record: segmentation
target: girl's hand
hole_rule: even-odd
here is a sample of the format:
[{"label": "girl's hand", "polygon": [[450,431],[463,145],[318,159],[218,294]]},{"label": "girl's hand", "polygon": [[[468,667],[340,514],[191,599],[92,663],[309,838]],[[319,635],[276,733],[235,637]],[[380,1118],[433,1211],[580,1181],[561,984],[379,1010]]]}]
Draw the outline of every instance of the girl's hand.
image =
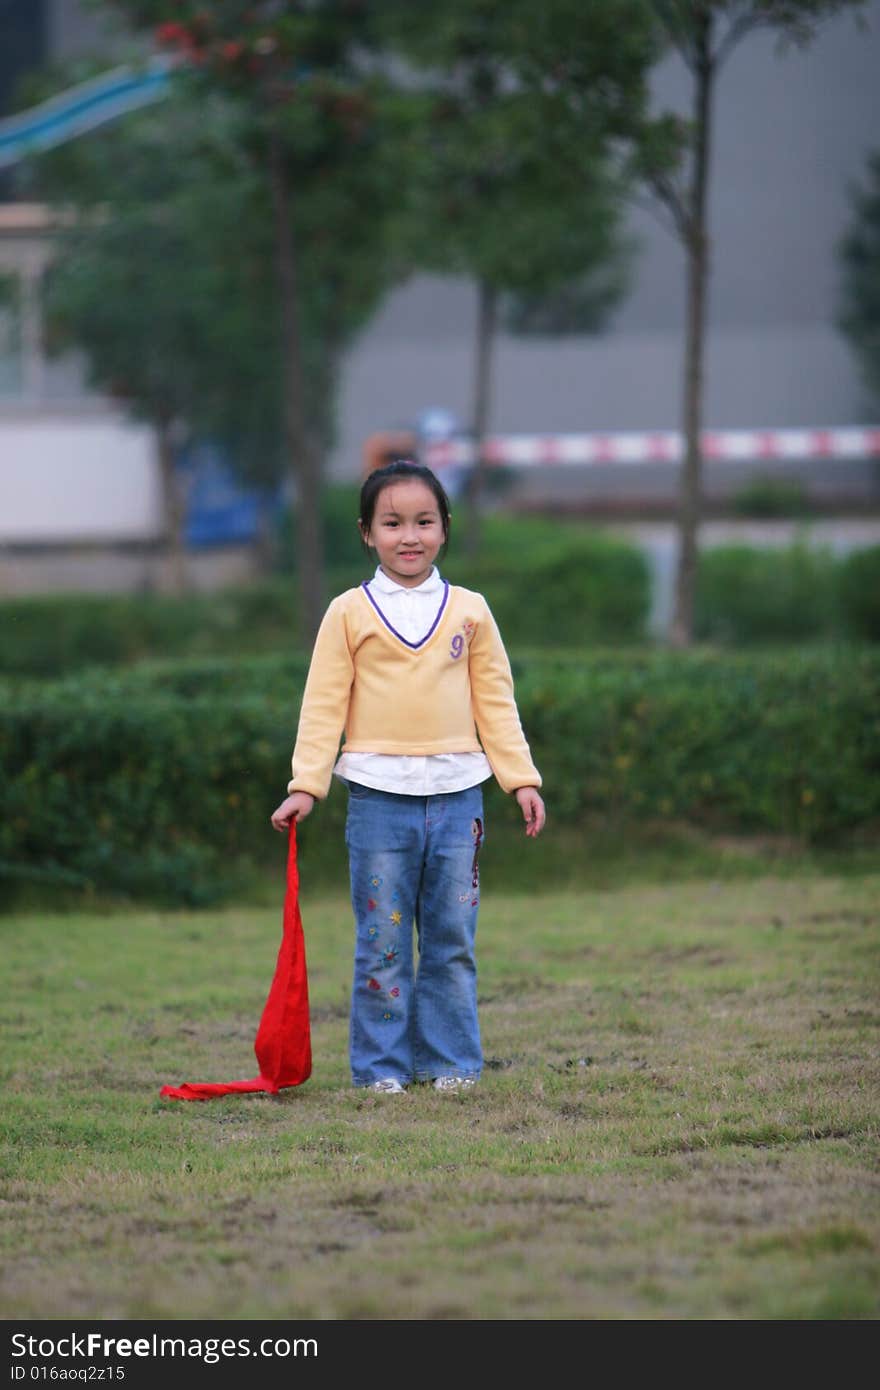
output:
[{"label": "girl's hand", "polygon": [[313,809],[315,798],[307,792],[294,792],[281,803],[272,814],[271,821],[273,828],[280,832],[285,832],[292,820],[298,822],[304,820]]},{"label": "girl's hand", "polygon": [[535,838],[544,827],[546,816],[544,803],[536,788],[530,787],[523,787],[516,790],[515,797],[522,810],[526,826],[526,835]]}]

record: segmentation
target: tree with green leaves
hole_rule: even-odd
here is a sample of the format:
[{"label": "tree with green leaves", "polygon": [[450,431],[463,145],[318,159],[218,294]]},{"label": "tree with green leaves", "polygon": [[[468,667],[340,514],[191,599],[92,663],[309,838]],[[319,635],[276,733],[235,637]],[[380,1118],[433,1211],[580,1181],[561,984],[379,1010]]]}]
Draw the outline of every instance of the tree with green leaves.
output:
[{"label": "tree with green leaves", "polygon": [[[237,111],[239,147],[246,151],[263,191],[237,209],[241,219],[264,218],[272,238],[277,333],[286,462],[296,497],[296,547],[302,639],[310,642],[323,614],[325,595],[320,513],[327,426],[326,402],[331,399],[343,352],[400,273],[388,240],[402,158],[395,137],[401,99],[365,60],[371,41],[371,7],[348,0],[226,0],[213,6],[176,0],[111,0],[134,24],[151,27],[157,41],[182,59],[176,79],[204,95],[221,92]],[[317,397],[309,381],[323,384]],[[266,360],[266,371],[275,371],[275,360]]]},{"label": "tree with green leaves", "polygon": [[485,474],[485,443],[490,409],[493,343],[505,304],[514,330],[540,331],[541,315],[566,310],[578,328],[599,326],[625,287],[626,251],[620,229],[621,189],[626,179],[615,143],[644,130],[647,72],[655,56],[653,25],[640,0],[606,0],[602,6],[586,6],[567,0],[546,0],[539,8],[519,0],[408,0],[384,6],[387,38],[417,70],[424,99],[423,117],[413,130],[414,174],[408,196],[415,255],[423,267],[471,276],[478,290],[472,422],[474,461],[468,485],[468,549],[477,549]]},{"label": "tree with green leaves", "polygon": [[503,321],[508,332],[520,337],[555,338],[598,334],[606,327],[609,317],[628,291],[631,267],[636,248],[634,242],[622,232],[612,252],[604,263],[557,286],[539,291],[510,291],[505,298]]},{"label": "tree with green leaves", "polygon": [[686,138],[686,154],[677,170],[655,162],[656,146],[644,145],[639,156],[638,169],[671,216],[673,230],[683,245],[686,259],[686,319],[682,409],[682,432],[684,448],[679,497],[679,545],[671,639],[674,646],[686,646],[692,641],[695,585],[702,484],[701,432],[702,428],[705,337],[710,260],[708,205],[713,145],[713,105],[718,77],[729,55],[748,35],[763,30],[775,33],[783,46],[803,47],[812,41],[822,23],[844,10],[863,4],[863,0],[649,0],[660,26],[692,76],[690,120],[681,132]]},{"label": "tree with green leaves", "polygon": [[161,474],[166,558],[163,586],[178,591],[185,587],[184,500],[176,458],[178,441],[186,434],[209,434],[224,443],[238,472],[264,483],[278,479],[281,435],[276,423],[280,388],[271,324],[272,282],[265,270],[267,247],[255,224],[243,224],[238,211],[243,201],[255,198],[254,175],[235,140],[234,112],[221,102],[198,103],[181,94],[34,160],[24,175],[27,189],[55,209],[54,249],[43,292],[47,346],[52,353],[75,348],[83,353],[91,382],[155,429]]},{"label": "tree with green leaves", "polygon": [[852,190],[852,220],[839,246],[842,280],[837,323],[849,341],[859,361],[868,390],[880,401],[880,149],[869,156],[864,182]]}]

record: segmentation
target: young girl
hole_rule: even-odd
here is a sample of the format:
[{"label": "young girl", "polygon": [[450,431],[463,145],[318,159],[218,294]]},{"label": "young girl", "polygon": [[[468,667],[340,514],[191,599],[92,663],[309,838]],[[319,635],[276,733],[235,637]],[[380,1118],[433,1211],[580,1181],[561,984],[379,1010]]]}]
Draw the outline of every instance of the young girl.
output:
[{"label": "young girl", "polygon": [[[485,835],[481,783],[491,775],[519,801],[528,837],[538,836],[546,820],[540,781],[519,721],[508,658],[492,615],[482,595],[444,582],[433,563],[449,542],[450,504],[440,481],[428,468],[401,459],[371,473],[361,488],[359,526],[362,538],[379,560],[372,579],[332,600],[317,635],[304,692],[287,797],[270,817],[278,832],[309,815],[316,800],[327,797],[333,772],[348,785],[349,798],[346,831],[356,938],[350,1018],[350,1064],[354,1085],[394,1094],[419,1080],[446,1092],[475,1084],[482,1070],[474,950],[479,894],[478,856]],[[414,971],[412,931],[416,924],[419,967]]]}]

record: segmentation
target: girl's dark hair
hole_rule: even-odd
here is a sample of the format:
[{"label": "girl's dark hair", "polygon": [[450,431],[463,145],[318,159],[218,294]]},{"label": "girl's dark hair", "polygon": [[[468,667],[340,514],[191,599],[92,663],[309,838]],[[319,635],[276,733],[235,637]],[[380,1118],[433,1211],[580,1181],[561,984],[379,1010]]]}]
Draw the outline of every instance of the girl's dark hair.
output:
[{"label": "girl's dark hair", "polygon": [[372,526],[377,499],[384,488],[395,481],[413,479],[423,482],[433,493],[437,502],[444,534],[444,542],[440,554],[445,555],[449,539],[451,520],[450,503],[445,490],[437,477],[430,469],[407,458],[398,458],[370,472],[361,487],[359,519],[362,531],[369,531]]}]

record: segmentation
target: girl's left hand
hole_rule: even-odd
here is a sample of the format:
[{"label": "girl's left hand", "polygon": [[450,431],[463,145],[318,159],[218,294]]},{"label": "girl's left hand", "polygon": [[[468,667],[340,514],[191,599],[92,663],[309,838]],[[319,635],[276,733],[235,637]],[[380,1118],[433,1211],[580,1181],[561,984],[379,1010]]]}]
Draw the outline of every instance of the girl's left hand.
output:
[{"label": "girl's left hand", "polygon": [[536,788],[532,787],[523,787],[516,790],[515,797],[522,810],[526,826],[526,834],[530,837],[536,837],[544,827],[546,816],[544,803]]}]

